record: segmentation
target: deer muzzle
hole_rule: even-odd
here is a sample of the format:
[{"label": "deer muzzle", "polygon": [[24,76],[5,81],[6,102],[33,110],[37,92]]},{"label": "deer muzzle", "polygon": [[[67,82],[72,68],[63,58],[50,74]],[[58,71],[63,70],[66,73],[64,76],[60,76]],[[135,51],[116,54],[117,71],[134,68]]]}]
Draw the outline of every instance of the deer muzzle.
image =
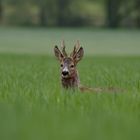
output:
[{"label": "deer muzzle", "polygon": [[63,67],[65,68],[62,70],[62,76],[67,77],[69,75],[69,71],[67,67]]}]

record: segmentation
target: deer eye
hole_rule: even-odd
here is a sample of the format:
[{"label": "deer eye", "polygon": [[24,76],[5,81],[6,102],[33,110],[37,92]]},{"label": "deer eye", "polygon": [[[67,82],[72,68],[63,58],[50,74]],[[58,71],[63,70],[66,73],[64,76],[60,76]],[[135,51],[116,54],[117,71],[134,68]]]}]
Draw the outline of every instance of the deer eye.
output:
[{"label": "deer eye", "polygon": [[72,68],[74,68],[74,65],[69,66]]},{"label": "deer eye", "polygon": [[59,65],[62,67],[63,67],[63,64]]}]

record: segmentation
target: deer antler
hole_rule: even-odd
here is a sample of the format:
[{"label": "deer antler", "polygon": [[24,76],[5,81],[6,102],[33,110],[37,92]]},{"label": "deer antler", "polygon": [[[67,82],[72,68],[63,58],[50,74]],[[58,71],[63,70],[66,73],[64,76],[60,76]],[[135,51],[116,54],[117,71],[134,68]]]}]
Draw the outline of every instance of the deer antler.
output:
[{"label": "deer antler", "polygon": [[62,43],[62,47],[61,45],[63,55],[66,57],[67,57],[67,54],[65,50],[65,43],[63,39]]},{"label": "deer antler", "polygon": [[76,54],[78,51],[80,47],[80,43],[78,39],[74,47],[74,49],[72,53],[70,55],[72,58],[75,54],[76,56]]},{"label": "deer antler", "polygon": [[80,43],[78,39],[77,42],[77,46],[76,50],[78,51],[80,47]]}]

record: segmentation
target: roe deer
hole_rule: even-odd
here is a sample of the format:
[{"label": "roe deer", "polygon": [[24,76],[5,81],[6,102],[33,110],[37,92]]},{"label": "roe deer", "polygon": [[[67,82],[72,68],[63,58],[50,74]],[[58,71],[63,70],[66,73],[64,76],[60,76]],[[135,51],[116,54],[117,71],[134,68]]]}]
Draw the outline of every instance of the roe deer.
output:
[{"label": "roe deer", "polygon": [[74,47],[74,49],[72,53],[68,56],[68,55],[65,50],[65,45],[63,40],[62,47],[62,51],[59,50],[58,46],[56,46],[54,47],[54,51],[55,55],[60,62],[61,70],[61,80],[62,86],[66,89],[70,88],[71,89],[75,89],[77,88],[81,90],[79,91],[86,91],[101,92],[102,90],[101,88],[97,88],[93,89],[81,86],[80,83],[80,82],[77,69],[76,68],[77,63],[81,60],[84,54],[83,46],[82,48],[80,45],[78,40],[77,43]]}]

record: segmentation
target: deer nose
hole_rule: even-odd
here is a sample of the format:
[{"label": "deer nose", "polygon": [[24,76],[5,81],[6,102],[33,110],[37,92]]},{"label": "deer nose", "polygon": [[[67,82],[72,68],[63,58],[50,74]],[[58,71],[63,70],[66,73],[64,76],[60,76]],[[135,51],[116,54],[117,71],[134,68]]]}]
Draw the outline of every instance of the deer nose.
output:
[{"label": "deer nose", "polygon": [[62,74],[65,76],[69,74],[69,72],[67,71],[62,71]]}]

